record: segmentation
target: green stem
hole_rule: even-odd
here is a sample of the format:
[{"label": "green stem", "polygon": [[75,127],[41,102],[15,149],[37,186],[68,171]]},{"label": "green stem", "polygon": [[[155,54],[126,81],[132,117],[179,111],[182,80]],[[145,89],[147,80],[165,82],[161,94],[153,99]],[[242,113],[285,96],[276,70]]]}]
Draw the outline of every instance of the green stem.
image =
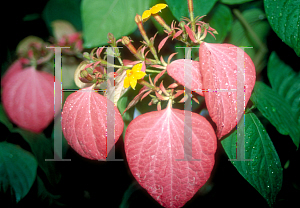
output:
[{"label": "green stem", "polygon": [[150,89],[154,90],[157,88],[146,81],[142,79],[139,80],[137,80],[138,83],[143,85],[149,88]]},{"label": "green stem", "polygon": [[162,72],[157,70],[146,69],[146,72],[158,73]]}]

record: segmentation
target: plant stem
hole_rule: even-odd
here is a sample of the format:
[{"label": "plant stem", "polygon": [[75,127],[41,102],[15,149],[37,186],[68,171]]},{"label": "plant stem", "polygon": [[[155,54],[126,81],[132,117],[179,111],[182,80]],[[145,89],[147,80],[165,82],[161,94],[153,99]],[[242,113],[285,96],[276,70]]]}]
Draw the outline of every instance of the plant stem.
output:
[{"label": "plant stem", "polygon": [[146,69],[146,72],[158,73],[162,72],[157,70]]},{"label": "plant stem", "polygon": [[154,90],[157,88],[146,81],[142,79],[139,80],[137,80],[138,83],[143,85],[149,88],[150,89]]},{"label": "plant stem", "polygon": [[194,32],[196,31],[194,18],[193,7],[193,0],[187,0],[188,2],[188,7],[190,16],[192,31]]}]

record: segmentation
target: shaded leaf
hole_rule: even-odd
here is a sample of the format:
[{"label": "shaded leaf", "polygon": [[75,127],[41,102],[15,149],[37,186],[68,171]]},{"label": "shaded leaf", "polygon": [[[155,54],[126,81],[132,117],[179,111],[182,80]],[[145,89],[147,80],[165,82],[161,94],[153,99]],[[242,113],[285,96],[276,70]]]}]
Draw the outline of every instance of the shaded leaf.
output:
[{"label": "shaded leaf", "polygon": [[230,8],[224,5],[220,4],[216,4],[214,8],[211,11],[205,20],[213,28],[219,33],[214,36],[216,36],[216,40],[211,34],[207,34],[207,35],[204,41],[206,42],[215,43],[222,43],[225,39],[228,33],[231,29],[232,27],[233,17]]},{"label": "shaded leaf", "polygon": [[0,190],[5,193],[10,191],[15,197],[16,203],[26,196],[34,182],[36,177],[37,169],[37,163],[35,159],[29,152],[24,150],[18,146],[10,143],[5,142],[1,142],[0,145]]},{"label": "shaded leaf", "polygon": [[137,0],[125,0],[127,1],[116,0],[112,2],[110,1],[105,1],[83,0],[81,6],[81,11],[83,24],[84,44],[88,48],[95,47],[108,44],[107,33],[110,32],[118,39],[123,36],[132,33],[137,27],[137,26],[134,20],[136,13],[141,15],[144,10],[149,9],[151,0],[136,1]]},{"label": "shaded leaf", "polygon": [[298,123],[300,126],[300,74],[293,71],[293,69],[282,61],[278,57],[275,52],[272,52],[269,59],[267,73],[270,82],[273,90],[274,90],[282,97],[288,102],[291,107],[293,114],[295,114],[297,121],[298,119]]},{"label": "shaded leaf", "polygon": [[54,185],[58,184],[59,180],[60,180],[61,176],[57,171],[57,167],[54,161],[45,161],[45,159],[53,159],[54,157],[53,144],[50,139],[47,139],[43,133],[39,134],[34,133],[23,129],[16,128],[11,132],[15,133],[19,133],[23,138],[29,145],[31,149],[31,151],[35,157],[37,161],[39,166],[44,172],[47,178],[52,185]]},{"label": "shaded leaf", "polygon": [[[182,20],[182,17],[189,17],[188,4],[186,0],[166,0],[166,2],[168,5],[168,7],[171,11],[173,15],[178,21]],[[203,0],[196,0],[198,1],[193,1],[194,15],[194,16],[198,16],[207,15],[213,7],[217,0],[209,0],[211,1]]]},{"label": "shaded leaf", "polygon": [[[244,136],[245,140],[245,158],[241,158],[240,160],[247,159],[253,159],[253,161],[231,161],[232,163],[241,175],[264,197],[270,206],[275,202],[276,197],[282,186],[283,170],[281,166],[280,160],[271,140],[268,134],[263,126],[254,113],[245,114],[245,122],[239,122],[239,128],[245,128]],[[237,139],[237,129],[231,135],[221,141],[221,143],[226,153],[230,159],[236,159]]]},{"label": "shaded leaf", "polygon": [[267,17],[273,30],[274,30],[280,39],[293,49],[300,58],[300,32],[299,28],[300,24],[300,3],[298,0],[294,1],[286,0],[274,1],[276,0],[264,0],[264,6]]},{"label": "shaded leaf", "polygon": [[278,132],[284,135],[290,135],[293,141],[297,148],[299,147],[300,137],[300,128],[296,116],[293,112],[287,101],[276,92],[269,87],[265,84],[261,82],[256,82],[253,93],[251,97],[252,102],[255,104],[258,109],[263,115],[265,117],[271,122],[271,124],[275,126]]}]

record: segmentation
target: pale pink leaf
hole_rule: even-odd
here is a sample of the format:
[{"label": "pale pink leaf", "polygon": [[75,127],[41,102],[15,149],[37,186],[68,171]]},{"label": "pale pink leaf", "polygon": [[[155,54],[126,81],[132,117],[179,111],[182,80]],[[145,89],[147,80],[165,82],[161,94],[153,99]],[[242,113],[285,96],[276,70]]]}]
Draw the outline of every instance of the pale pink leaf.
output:
[{"label": "pale pink leaf", "polygon": [[[209,122],[203,117],[198,114],[191,112],[192,128],[192,143],[185,144],[184,138],[184,129],[185,111],[169,107],[160,111],[155,111],[140,115],[131,122],[126,130],[125,139],[125,151],[129,167],[133,175],[140,185],[159,203],[164,207],[181,207],[194,196],[197,191],[204,185],[209,178],[215,162],[214,157],[217,145],[215,133]],[[189,148],[185,150],[184,145]]]},{"label": "pale pink leaf", "polygon": [[185,85],[184,76],[185,78],[185,61],[190,61],[191,63],[191,76],[192,81],[191,86],[191,90],[194,91],[200,95],[203,96],[202,87],[202,76],[200,72],[200,68],[199,63],[200,62],[196,61],[185,59],[179,59],[172,62],[168,65],[167,66],[167,71],[169,75],[179,83],[182,85]]},{"label": "pale pink leaf", "polygon": [[[245,104],[246,106],[254,86],[256,78],[256,74],[255,67],[251,59],[242,49],[230,44],[212,44],[203,42],[200,46],[199,52],[200,70],[203,77],[203,88],[208,91],[204,91],[205,100],[210,116],[217,126],[217,137],[220,138],[230,132],[236,125],[243,115],[244,111],[240,111],[237,113],[237,73],[237,50],[244,54],[243,69],[238,73],[244,73]],[[243,99],[238,102],[244,103],[244,95]]]},{"label": "pale pink leaf", "polygon": [[22,128],[38,133],[42,132],[51,122],[54,118],[54,76],[46,72],[38,71],[33,67],[28,67],[14,74],[8,79],[3,88],[2,100],[4,108],[7,113],[8,117],[17,125]]},{"label": "pale pink leaf", "polygon": [[[70,145],[77,153],[86,158],[95,160],[106,159],[108,153],[114,145],[107,146],[107,102],[111,102],[110,100],[89,88],[85,88],[69,95],[64,104],[62,115],[62,128],[64,136]],[[114,133],[115,139],[116,143],[122,133],[124,124],[121,116],[116,106],[114,106],[115,129]]]},{"label": "pale pink leaf", "polygon": [[17,60],[11,65],[10,66],[6,72],[3,76],[1,80],[1,86],[3,87],[6,83],[9,78],[15,74],[21,71],[22,71],[23,67],[23,64],[28,63],[28,60],[24,58],[21,58]]}]

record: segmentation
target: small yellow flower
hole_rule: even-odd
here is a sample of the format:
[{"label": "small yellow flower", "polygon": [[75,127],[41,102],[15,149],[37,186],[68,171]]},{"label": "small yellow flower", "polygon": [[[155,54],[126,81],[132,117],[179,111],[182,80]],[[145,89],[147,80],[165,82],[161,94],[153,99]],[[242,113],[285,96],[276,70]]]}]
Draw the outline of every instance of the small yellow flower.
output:
[{"label": "small yellow flower", "polygon": [[152,14],[156,14],[169,5],[166,4],[161,3],[157,4],[154,6],[149,10],[145,10],[142,15],[142,18],[143,22],[147,21],[150,17]]},{"label": "small yellow flower", "polygon": [[128,88],[130,85],[134,90],[138,79],[142,79],[146,74],[145,72],[141,71],[141,69],[143,65],[142,63],[138,63],[140,64],[136,64],[131,70],[127,70],[126,73],[127,75],[124,80],[124,88]]}]

